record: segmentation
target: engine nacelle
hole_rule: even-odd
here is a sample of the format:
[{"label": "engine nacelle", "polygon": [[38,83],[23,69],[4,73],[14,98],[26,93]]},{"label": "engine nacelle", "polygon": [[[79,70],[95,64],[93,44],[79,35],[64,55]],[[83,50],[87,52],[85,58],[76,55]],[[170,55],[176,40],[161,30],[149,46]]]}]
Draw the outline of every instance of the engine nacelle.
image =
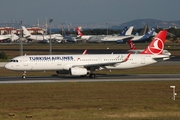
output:
[{"label": "engine nacelle", "polygon": [[74,76],[76,76],[87,75],[88,72],[86,68],[74,67],[72,68],[70,68],[70,74]]},{"label": "engine nacelle", "polygon": [[123,43],[123,40],[117,40],[117,43]]},{"label": "engine nacelle", "polygon": [[69,71],[65,70],[59,70],[55,72],[58,74],[69,74]]}]

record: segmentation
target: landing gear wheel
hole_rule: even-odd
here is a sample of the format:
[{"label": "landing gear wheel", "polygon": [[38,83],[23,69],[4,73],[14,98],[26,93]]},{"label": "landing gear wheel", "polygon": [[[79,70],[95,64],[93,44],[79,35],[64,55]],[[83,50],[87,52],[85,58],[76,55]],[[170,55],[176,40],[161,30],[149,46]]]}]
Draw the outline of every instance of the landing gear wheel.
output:
[{"label": "landing gear wheel", "polygon": [[27,77],[24,75],[21,77],[24,79]]},{"label": "landing gear wheel", "polygon": [[25,79],[26,77],[26,71],[24,71],[23,74],[22,78]]},{"label": "landing gear wheel", "polygon": [[91,78],[95,78],[96,76],[96,75],[92,73],[88,76]]}]

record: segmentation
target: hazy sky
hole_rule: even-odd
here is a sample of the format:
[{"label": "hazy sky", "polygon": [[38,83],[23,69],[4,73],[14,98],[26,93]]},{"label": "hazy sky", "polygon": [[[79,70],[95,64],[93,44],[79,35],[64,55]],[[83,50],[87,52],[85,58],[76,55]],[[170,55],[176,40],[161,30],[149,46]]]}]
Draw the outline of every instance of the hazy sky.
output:
[{"label": "hazy sky", "polygon": [[23,21],[23,23],[35,24],[38,18],[42,25],[46,18],[48,19],[53,18],[53,24],[70,23],[102,23],[100,24],[106,23],[117,22],[121,23],[130,21],[136,19],[143,19],[150,18],[154,19],[167,21],[174,20],[180,20],[180,0],[0,0],[0,23],[3,22],[19,21]]}]

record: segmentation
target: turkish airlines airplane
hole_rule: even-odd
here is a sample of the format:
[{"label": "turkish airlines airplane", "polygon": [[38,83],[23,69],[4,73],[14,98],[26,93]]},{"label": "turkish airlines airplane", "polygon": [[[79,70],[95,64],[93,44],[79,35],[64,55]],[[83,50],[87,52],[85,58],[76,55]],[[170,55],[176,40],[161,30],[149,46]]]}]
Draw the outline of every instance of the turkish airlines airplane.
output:
[{"label": "turkish airlines airplane", "polygon": [[145,50],[138,54],[134,54],[128,53],[130,54],[90,54],[82,55],[84,54],[68,55],[29,55],[19,56],[14,58],[9,62],[5,65],[5,68],[11,70],[20,71],[24,71],[24,73],[22,77],[25,78],[26,74],[25,75],[26,71],[42,71],[53,70],[57,72],[58,73],[68,73],[73,76],[84,76],[89,75],[90,78],[95,78],[95,74],[93,72],[97,70],[110,69],[108,70],[115,69],[127,69],[140,67],[166,60],[170,58],[170,56],[166,54],[162,54],[166,37],[167,31],[162,29]]}]

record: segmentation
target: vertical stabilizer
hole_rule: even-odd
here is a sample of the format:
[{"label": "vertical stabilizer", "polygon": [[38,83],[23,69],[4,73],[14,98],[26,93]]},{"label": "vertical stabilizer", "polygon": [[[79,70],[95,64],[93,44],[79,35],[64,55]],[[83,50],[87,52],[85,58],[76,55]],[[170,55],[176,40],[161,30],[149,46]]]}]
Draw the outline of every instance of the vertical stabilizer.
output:
[{"label": "vertical stabilizer", "polygon": [[79,28],[77,26],[76,29],[75,29],[78,34],[78,37],[84,36],[83,35]]},{"label": "vertical stabilizer", "polygon": [[22,28],[24,37],[28,37],[32,35],[31,34],[23,25]]},{"label": "vertical stabilizer", "polygon": [[122,31],[122,32],[118,35],[123,36],[127,33],[125,32],[129,29],[126,27],[124,27]]},{"label": "vertical stabilizer", "polygon": [[165,30],[163,30],[158,33],[158,34],[152,41],[149,45],[141,54],[154,54],[159,55],[157,54],[162,54],[164,48],[164,44],[166,39],[167,31]]},{"label": "vertical stabilizer", "polygon": [[131,35],[133,30],[134,26],[130,26],[129,28],[125,33],[125,35]]}]

